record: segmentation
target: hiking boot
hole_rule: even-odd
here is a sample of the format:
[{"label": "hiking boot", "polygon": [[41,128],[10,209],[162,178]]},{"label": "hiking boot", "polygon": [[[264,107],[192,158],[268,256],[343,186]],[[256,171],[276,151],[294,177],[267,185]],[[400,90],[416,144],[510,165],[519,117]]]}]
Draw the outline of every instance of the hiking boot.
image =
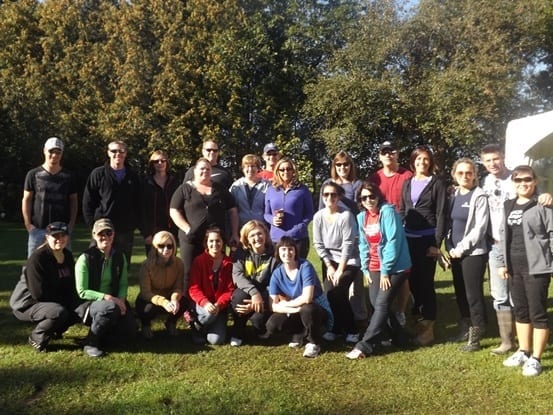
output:
[{"label": "hiking boot", "polygon": [[449,338],[448,341],[451,342],[455,343],[464,342],[468,341],[469,335],[469,329],[471,325],[471,321],[470,318],[462,318],[458,323],[458,330],[457,334]]},{"label": "hiking boot", "polygon": [[29,345],[38,352],[46,352],[46,349],[47,343],[41,343],[37,342],[32,339],[32,336],[29,336],[28,341]]},{"label": "hiking boot", "polygon": [[420,320],[417,324],[416,328],[417,335],[415,339],[414,338],[414,343],[419,346],[429,346],[434,340],[434,331],[433,333],[434,321],[432,320]]},{"label": "hiking boot", "polygon": [[477,351],[481,349],[480,343],[481,335],[481,331],[479,327],[469,327],[469,332],[468,339],[466,344],[460,347],[460,350],[466,352],[472,352]]}]

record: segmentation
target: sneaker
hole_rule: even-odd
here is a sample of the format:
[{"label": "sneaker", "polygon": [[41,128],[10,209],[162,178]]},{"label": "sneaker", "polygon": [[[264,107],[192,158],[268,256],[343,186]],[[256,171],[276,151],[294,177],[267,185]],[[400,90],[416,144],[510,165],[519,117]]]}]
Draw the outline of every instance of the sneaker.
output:
[{"label": "sneaker", "polygon": [[291,348],[300,348],[303,344],[303,336],[301,335],[293,335],[292,338],[291,342],[287,345]]},{"label": "sneaker", "polygon": [[176,322],[171,322],[167,321],[169,322],[165,322],[165,325],[168,335],[174,337],[178,335],[178,331],[176,327]]},{"label": "sneaker", "polygon": [[154,336],[150,326],[149,325],[146,325],[142,326],[142,336],[146,339],[152,339]]},{"label": "sneaker", "polygon": [[335,333],[327,331],[322,336],[322,338],[326,341],[331,342],[335,341],[337,337]]},{"label": "sneaker", "polygon": [[366,357],[364,353],[360,350],[355,348],[350,351],[350,352],[346,354],[346,357],[351,360],[354,360],[361,359]]},{"label": "sneaker", "polygon": [[406,316],[404,312],[395,312],[395,316],[400,326],[405,327],[406,323]]},{"label": "sneaker", "polygon": [[537,376],[542,373],[542,366],[540,362],[540,361],[533,357],[529,357],[523,365],[522,374],[524,376],[530,377]]},{"label": "sneaker", "polygon": [[44,343],[39,343],[33,340],[31,336],[29,336],[28,341],[29,345],[34,348],[37,352],[46,352],[46,344]]},{"label": "sneaker", "polygon": [[391,347],[393,343],[392,340],[393,339],[383,339],[385,340],[381,340],[380,345],[383,347]]},{"label": "sneaker", "polygon": [[318,356],[320,351],[320,347],[317,345],[313,343],[307,343],[304,350],[303,355],[304,357],[313,358],[317,357]]},{"label": "sneaker", "polygon": [[233,347],[237,347],[241,346],[243,342],[242,339],[233,337],[231,337],[230,341],[230,345]]},{"label": "sneaker", "polygon": [[350,333],[349,335],[348,333],[345,339],[346,343],[352,343],[350,344],[357,343],[359,340],[359,334],[355,333]]},{"label": "sneaker", "polygon": [[92,345],[85,345],[83,350],[89,357],[96,358],[102,357],[104,354],[104,352],[96,346]]},{"label": "sneaker", "polygon": [[503,365],[506,367],[517,367],[522,366],[528,361],[528,357],[525,353],[520,350],[518,350],[508,358],[503,361]]}]

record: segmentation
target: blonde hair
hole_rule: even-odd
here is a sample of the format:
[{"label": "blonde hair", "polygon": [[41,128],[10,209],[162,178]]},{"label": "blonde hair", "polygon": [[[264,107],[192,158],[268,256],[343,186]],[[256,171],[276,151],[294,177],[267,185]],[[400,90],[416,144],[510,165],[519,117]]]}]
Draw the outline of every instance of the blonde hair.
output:
[{"label": "blonde hair", "polygon": [[455,179],[456,181],[455,174],[456,170],[459,164],[469,164],[472,168],[474,176],[473,177],[474,182],[473,183],[475,187],[479,185],[478,171],[478,167],[476,163],[471,159],[467,157],[463,157],[455,161],[452,167],[451,171],[451,175],[455,182]]},{"label": "blonde hair", "polygon": [[258,156],[253,154],[247,154],[245,155],[244,155],[241,161],[241,166],[242,170],[246,165],[254,165],[259,169],[261,169],[261,164],[260,160]]},{"label": "blonde hair", "polygon": [[273,186],[276,188],[283,187],[284,182],[282,180],[279,170],[282,164],[286,163],[290,165],[295,174],[290,184],[292,188],[293,187],[299,184],[298,173],[296,165],[291,158],[287,157],[283,157],[277,162],[274,168]]},{"label": "blonde hair", "polygon": [[264,223],[258,220],[250,220],[243,225],[240,231],[240,241],[244,249],[250,249],[251,247],[248,240],[248,234],[255,229],[258,228],[262,229],[265,237],[265,244],[266,248],[270,246],[271,242],[268,230]]},{"label": "blonde hair", "polygon": [[176,244],[176,239],[173,234],[167,231],[159,231],[153,236],[152,243],[152,248],[150,251],[146,260],[148,266],[152,266],[164,264],[166,262],[161,260],[161,257],[157,249],[160,244],[167,244],[169,241],[173,246],[171,257],[168,263],[171,263],[176,256],[177,245]]},{"label": "blonde hair", "polygon": [[149,158],[149,169],[150,173],[154,173],[155,172],[154,165],[154,157],[159,156],[166,160],[166,170],[169,171],[170,167],[170,163],[168,155],[165,151],[161,150],[156,150],[151,153],[151,154]]}]

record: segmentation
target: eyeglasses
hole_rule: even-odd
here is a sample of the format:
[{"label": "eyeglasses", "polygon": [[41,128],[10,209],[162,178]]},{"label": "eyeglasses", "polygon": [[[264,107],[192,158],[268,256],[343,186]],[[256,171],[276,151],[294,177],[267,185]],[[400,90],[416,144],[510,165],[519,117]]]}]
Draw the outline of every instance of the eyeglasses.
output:
[{"label": "eyeglasses", "polygon": [[126,153],[126,150],[124,149],[109,149],[109,152],[113,154],[118,154],[116,153],[122,154]]},{"label": "eyeglasses", "polygon": [[99,231],[98,236],[103,237],[109,237],[113,236],[113,231],[111,230],[106,230],[101,232],[100,233]]},{"label": "eyeglasses", "polygon": [[396,150],[391,150],[392,149],[388,150],[384,150],[379,153],[384,156],[390,155],[394,155],[396,152]]},{"label": "eyeglasses", "polygon": [[157,247],[159,250],[163,250],[163,249],[167,248],[167,250],[172,250],[174,248],[173,244],[158,244]]},{"label": "eyeglasses", "polygon": [[337,197],[337,193],[333,192],[324,192],[323,195],[324,198],[328,198],[329,197],[333,198]]},{"label": "eyeglasses", "polygon": [[293,171],[293,168],[289,167],[283,167],[285,168],[280,168],[278,169],[280,173],[281,172],[286,172]]},{"label": "eyeglasses", "polygon": [[341,162],[343,163],[336,162],[335,165],[337,167],[348,167],[349,165],[349,163],[347,162]]},{"label": "eyeglasses", "polygon": [[371,195],[363,195],[362,194],[361,199],[364,203],[367,199],[372,200],[376,200],[377,198],[377,196],[373,194],[369,194]]},{"label": "eyeglasses", "polygon": [[209,148],[205,148],[204,151],[209,152],[219,152],[219,149]]},{"label": "eyeglasses", "polygon": [[48,152],[50,155],[58,155],[62,154],[62,150],[58,149],[49,149]]},{"label": "eyeglasses", "polygon": [[534,178],[529,176],[524,176],[526,177],[519,177],[513,178],[513,182],[518,183],[522,183],[522,182],[526,183],[530,183],[530,182],[534,181]]},{"label": "eyeglasses", "polygon": [[163,164],[167,162],[167,159],[158,159],[156,160],[152,160],[152,163],[155,164]]}]

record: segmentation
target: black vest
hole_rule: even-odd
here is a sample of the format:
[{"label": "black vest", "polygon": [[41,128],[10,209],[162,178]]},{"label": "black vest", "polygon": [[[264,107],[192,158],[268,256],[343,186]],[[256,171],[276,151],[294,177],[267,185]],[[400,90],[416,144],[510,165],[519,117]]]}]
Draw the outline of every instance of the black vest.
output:
[{"label": "black vest", "polygon": [[[96,247],[92,247],[84,251],[88,266],[89,282],[89,289],[99,291],[100,287],[102,272],[104,268],[104,264],[106,263],[104,254]],[[112,260],[110,289],[109,294],[113,296],[118,297],[120,283],[124,262],[124,254],[116,250],[113,249],[111,258]]]}]

